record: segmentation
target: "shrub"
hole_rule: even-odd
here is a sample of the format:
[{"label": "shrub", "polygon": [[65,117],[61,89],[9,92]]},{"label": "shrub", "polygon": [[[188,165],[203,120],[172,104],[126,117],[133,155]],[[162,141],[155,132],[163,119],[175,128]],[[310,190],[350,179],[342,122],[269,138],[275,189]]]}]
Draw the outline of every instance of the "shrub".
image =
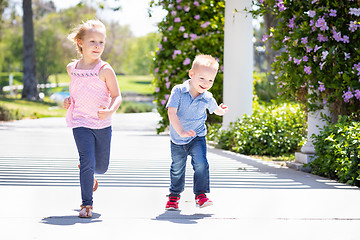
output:
[{"label": "shrub", "polygon": [[236,152],[248,155],[263,155],[278,156],[293,152],[299,148],[303,143],[305,139],[304,128],[304,124],[305,114],[298,105],[288,103],[284,103],[280,105],[262,106],[258,106],[255,110],[252,116],[245,115],[240,119],[230,124],[230,127],[226,130],[220,130],[219,125],[209,127],[208,136],[208,141],[214,141],[219,147]]},{"label": "shrub", "polygon": [[312,173],[330,178],[335,179],[341,182],[353,185],[360,186],[360,122],[351,121],[351,117],[340,116],[337,123],[333,124],[329,124],[321,130],[320,134],[312,136],[316,152],[316,156],[312,162],[308,164],[312,172]]},{"label": "shrub", "polygon": [[118,111],[118,112],[125,113],[138,113],[147,112],[151,112],[153,108],[154,108],[152,104],[147,103],[133,102],[127,102],[123,101]]},{"label": "shrub", "polygon": [[22,116],[19,110],[15,110],[9,109],[2,105],[0,105],[0,121],[7,121],[14,120],[18,120],[22,118]]}]

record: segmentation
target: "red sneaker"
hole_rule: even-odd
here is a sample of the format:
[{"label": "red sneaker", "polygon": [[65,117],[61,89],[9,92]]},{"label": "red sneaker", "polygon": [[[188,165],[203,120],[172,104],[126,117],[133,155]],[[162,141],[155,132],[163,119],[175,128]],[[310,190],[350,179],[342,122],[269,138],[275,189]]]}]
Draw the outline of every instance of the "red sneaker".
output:
[{"label": "red sneaker", "polygon": [[169,198],[165,209],[168,210],[177,210],[179,209],[178,204],[179,204],[180,196],[179,194],[169,194],[168,196]]},{"label": "red sneaker", "polygon": [[213,203],[210,199],[209,200],[205,194],[201,194],[196,197],[196,206],[201,208],[213,205]]}]

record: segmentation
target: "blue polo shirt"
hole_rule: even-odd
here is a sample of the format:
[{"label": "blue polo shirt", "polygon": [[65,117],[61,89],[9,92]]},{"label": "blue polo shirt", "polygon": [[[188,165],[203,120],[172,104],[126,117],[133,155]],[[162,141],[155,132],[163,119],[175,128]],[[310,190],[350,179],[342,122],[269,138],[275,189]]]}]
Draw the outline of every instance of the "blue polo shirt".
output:
[{"label": "blue polo shirt", "polygon": [[[173,88],[166,107],[172,107],[177,108],[177,115],[182,126],[185,131],[194,130],[199,137],[205,136],[207,132],[205,123],[207,116],[206,110],[207,108],[211,114],[216,110],[218,106],[213,96],[210,92],[206,91],[198,96],[194,99],[190,92],[189,85],[189,79],[182,84],[177,85]],[[194,137],[181,137],[176,131],[170,123],[170,137],[172,142],[179,145],[183,145],[189,143]]]}]

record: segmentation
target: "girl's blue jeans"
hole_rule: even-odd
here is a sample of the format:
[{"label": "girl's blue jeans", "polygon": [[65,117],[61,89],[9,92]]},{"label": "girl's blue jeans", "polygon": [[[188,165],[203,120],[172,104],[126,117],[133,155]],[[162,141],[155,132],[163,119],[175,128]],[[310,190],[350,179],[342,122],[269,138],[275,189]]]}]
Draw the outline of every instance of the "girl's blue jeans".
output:
[{"label": "girl's blue jeans", "polygon": [[193,181],[193,190],[194,194],[207,193],[210,191],[209,182],[209,165],[207,159],[207,152],[206,141],[205,137],[197,137],[187,144],[183,145],[178,145],[171,142],[171,152],[172,162],[170,172],[171,182],[170,189],[170,193],[175,194],[179,194],[184,191],[185,183],[185,178],[186,164],[188,155],[192,156],[191,157],[191,163],[193,167],[194,172]]},{"label": "girl's blue jeans", "polygon": [[111,126],[103,129],[92,129],[83,127],[73,128],[73,135],[75,140],[79,155],[80,167],[80,182],[81,188],[82,206],[93,205],[93,195],[94,173],[102,174],[106,172],[108,168],[109,164],[110,152],[110,147],[112,131]]}]

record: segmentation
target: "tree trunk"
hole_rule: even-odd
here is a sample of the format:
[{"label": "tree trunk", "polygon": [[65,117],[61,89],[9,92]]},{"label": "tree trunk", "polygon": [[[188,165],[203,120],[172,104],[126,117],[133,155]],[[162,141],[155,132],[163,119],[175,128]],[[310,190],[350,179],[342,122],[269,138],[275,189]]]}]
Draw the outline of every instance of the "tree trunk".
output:
[{"label": "tree trunk", "polygon": [[32,5],[32,0],[23,0],[23,84],[22,99],[28,99],[35,100],[39,99],[37,86],[38,82],[36,76],[35,48],[34,38],[34,34]]},{"label": "tree trunk", "polygon": [[[274,61],[274,58],[276,54],[273,48],[272,47],[272,43],[273,45],[272,39],[269,39],[266,43],[266,47],[267,55],[266,53],[267,70],[269,73],[272,69],[272,67],[271,66]],[[264,27],[266,31],[267,31],[272,28],[275,28],[277,21],[276,16],[268,12],[264,14]]]}]

